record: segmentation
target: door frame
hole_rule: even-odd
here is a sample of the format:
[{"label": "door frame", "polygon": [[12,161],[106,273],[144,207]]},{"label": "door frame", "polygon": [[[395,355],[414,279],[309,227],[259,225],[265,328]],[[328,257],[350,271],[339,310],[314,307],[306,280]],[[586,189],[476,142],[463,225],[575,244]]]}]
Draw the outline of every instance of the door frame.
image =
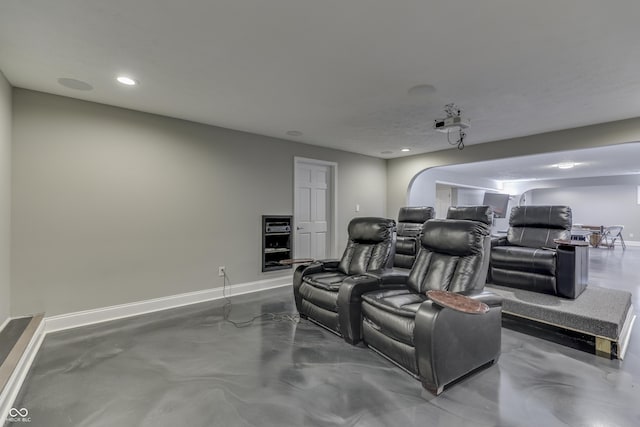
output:
[{"label": "door frame", "polygon": [[[296,173],[298,164],[302,163],[319,165],[329,167],[331,179],[331,184],[329,190],[329,200],[331,204],[329,211],[329,218],[330,222],[328,232],[330,240],[330,244],[328,245],[330,258],[336,258],[338,251],[337,247],[338,235],[337,219],[338,205],[337,191],[338,171],[338,163],[327,161],[302,157],[294,156],[293,181],[293,204],[294,228],[293,232],[296,233],[297,221],[295,213],[296,205],[297,174]],[[294,251],[296,250],[294,244]]]}]

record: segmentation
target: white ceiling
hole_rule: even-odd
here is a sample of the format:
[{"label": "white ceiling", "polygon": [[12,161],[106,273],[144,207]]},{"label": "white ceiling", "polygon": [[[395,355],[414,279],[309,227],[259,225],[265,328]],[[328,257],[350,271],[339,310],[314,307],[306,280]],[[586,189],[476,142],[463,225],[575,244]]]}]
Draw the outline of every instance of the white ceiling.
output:
[{"label": "white ceiling", "polygon": [[[560,179],[594,177],[621,175],[640,174],[640,143],[636,142],[610,146],[560,152],[532,155],[464,164],[445,166],[439,169],[475,178],[483,178],[504,181],[525,181],[547,179]],[[560,163],[576,163],[572,169],[560,169],[556,166]]]},{"label": "white ceiling", "polygon": [[[1,0],[0,5],[0,67],[12,85],[287,139],[387,158],[448,148],[446,136],[430,129],[446,103],[455,102],[471,120],[467,144],[471,144],[640,116],[640,2],[636,0],[482,0],[449,0],[445,2],[420,0],[107,0]],[[128,73],[141,82],[136,88],[121,87],[113,80],[117,73]],[[87,92],[59,85],[58,78],[78,79],[94,87]],[[409,95],[411,86],[431,84],[435,92]],[[291,129],[304,133],[299,137],[286,136]],[[412,147],[411,153],[399,153],[401,147]]]}]

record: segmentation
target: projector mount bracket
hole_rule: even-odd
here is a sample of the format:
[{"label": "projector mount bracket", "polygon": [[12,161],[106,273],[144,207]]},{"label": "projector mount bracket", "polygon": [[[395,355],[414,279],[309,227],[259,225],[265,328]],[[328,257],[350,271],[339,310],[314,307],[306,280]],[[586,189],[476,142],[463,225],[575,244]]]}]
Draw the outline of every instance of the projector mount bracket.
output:
[{"label": "projector mount bracket", "polygon": [[[436,119],[434,123],[434,129],[447,134],[447,140],[450,145],[456,145],[459,150],[464,149],[464,140],[467,135],[464,129],[469,128],[469,120],[463,119],[461,109],[454,103],[445,104],[444,110],[446,117],[442,119]],[[457,139],[451,140],[451,131],[459,133]]]}]

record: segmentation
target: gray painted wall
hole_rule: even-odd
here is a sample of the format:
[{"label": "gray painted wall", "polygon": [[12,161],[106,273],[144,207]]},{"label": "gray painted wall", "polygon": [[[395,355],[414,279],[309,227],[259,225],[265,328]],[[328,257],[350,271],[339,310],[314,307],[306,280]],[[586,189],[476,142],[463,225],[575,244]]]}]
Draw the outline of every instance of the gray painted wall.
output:
[{"label": "gray painted wall", "polygon": [[[612,145],[640,140],[640,118],[630,119],[535,135],[467,146],[463,150],[451,149],[419,155],[388,160],[387,167],[387,191],[388,197],[387,212],[396,212],[408,202],[408,191],[413,180],[419,172],[432,167],[481,161],[550,152],[557,152],[576,149]],[[470,138],[472,138],[473,128],[470,128]]]},{"label": "gray painted wall", "polygon": [[591,225],[624,225],[623,238],[630,241],[640,240],[640,206],[637,202],[637,185],[608,185],[604,186],[572,187],[537,189],[527,193],[527,204],[540,205],[567,205],[571,207],[572,211],[573,222]]},{"label": "gray painted wall", "polygon": [[0,325],[10,316],[10,247],[11,225],[10,221],[11,207],[11,135],[12,115],[11,88],[1,71],[0,74]]},{"label": "gray painted wall", "polygon": [[482,205],[483,200],[484,198],[485,190],[474,189],[466,188],[455,188],[454,186],[453,191],[455,203],[458,206],[467,206]]},{"label": "gray painted wall", "polygon": [[[260,272],[261,214],[291,214],[293,210],[293,157],[297,156],[338,162],[338,210],[339,252],[345,247],[347,222],[354,216],[384,216],[386,205],[386,162],[380,159],[204,125],[16,88],[13,94],[14,118],[13,167],[12,313],[16,315],[43,311],[51,315],[101,307],[222,286],[222,279],[217,276],[217,266],[225,265],[232,284],[290,275],[291,271],[264,274]],[[354,213],[355,203],[360,204],[360,213]]]},{"label": "gray painted wall", "polygon": [[441,168],[431,168],[420,173],[414,178],[408,192],[408,204],[412,206],[435,206],[436,196],[436,183],[451,185],[455,187],[459,186],[478,187],[497,190],[498,186],[496,181],[490,179],[468,176],[463,174],[446,171]]}]

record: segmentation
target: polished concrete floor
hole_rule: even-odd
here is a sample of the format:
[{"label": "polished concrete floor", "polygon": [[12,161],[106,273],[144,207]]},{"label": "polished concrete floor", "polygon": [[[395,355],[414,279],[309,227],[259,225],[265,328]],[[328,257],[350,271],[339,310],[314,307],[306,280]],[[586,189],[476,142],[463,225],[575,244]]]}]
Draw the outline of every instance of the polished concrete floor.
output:
[{"label": "polished concrete floor", "polygon": [[[640,325],[635,326],[625,361],[610,360],[503,328],[502,354],[498,364],[465,379],[435,398],[421,389],[420,383],[368,349],[348,345],[332,334],[308,322],[258,321],[242,330],[222,321],[222,304],[218,301],[48,335],[14,406],[28,408],[32,426],[450,426],[640,426]],[[635,311],[640,307],[640,248],[591,249],[591,284],[629,290],[634,294]],[[242,320],[265,312],[295,312],[289,287],[235,298],[231,319]]]}]

